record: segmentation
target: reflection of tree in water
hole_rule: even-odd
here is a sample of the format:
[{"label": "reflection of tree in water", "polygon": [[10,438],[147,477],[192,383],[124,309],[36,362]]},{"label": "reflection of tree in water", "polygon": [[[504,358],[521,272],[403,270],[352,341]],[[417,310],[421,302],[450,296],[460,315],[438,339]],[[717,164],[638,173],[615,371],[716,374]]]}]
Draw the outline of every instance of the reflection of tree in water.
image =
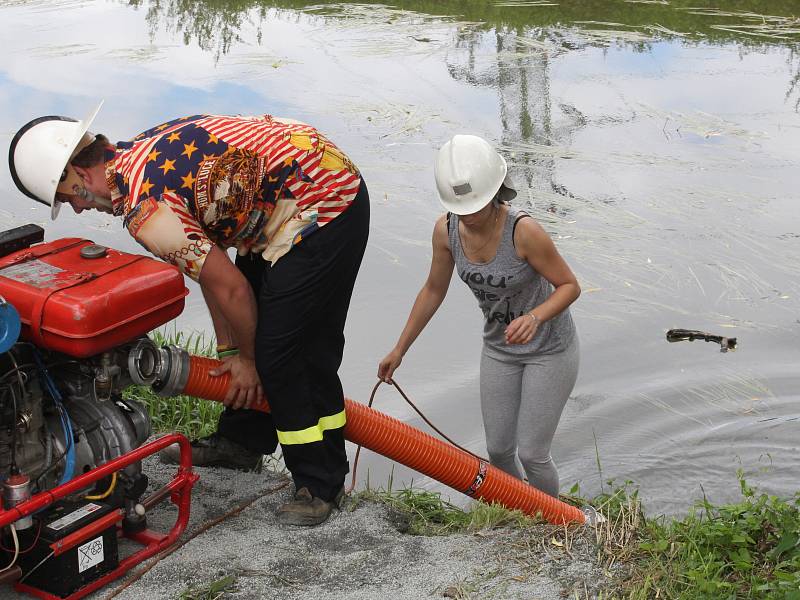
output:
[{"label": "reflection of tree in water", "polygon": [[[598,39],[591,21],[579,21],[590,25],[548,27],[542,12],[522,17],[517,10],[495,14],[498,10],[477,4],[468,6],[475,24],[496,18],[488,31],[482,26],[460,27],[456,35],[455,51],[448,54],[448,68],[452,77],[478,87],[488,87],[497,90],[502,130],[501,144],[510,153],[527,145],[542,146],[562,145],[565,138],[584,123],[583,117],[574,107],[559,105],[558,111],[567,127],[554,127],[550,94],[549,67],[553,52],[596,43],[608,46],[608,39]],[[322,20],[342,18],[340,5],[324,2],[316,6],[300,0],[127,0],[128,5],[146,10],[146,20],[153,34],[160,26],[179,35],[187,45],[195,41],[201,49],[215,53],[216,59],[226,53],[237,43],[244,43],[239,33],[248,25],[255,27],[257,43],[261,43],[261,24],[271,18],[296,21],[310,14]],[[570,193],[553,181],[554,158],[546,152],[520,151],[510,157],[516,173],[531,190],[550,191],[563,195]],[[680,40],[685,44],[698,44],[710,34],[724,44],[735,40],[743,51],[764,52],[772,44],[740,34],[703,29],[703,35],[696,39],[687,38]],[[800,111],[800,61],[786,91],[786,101],[794,103],[794,109]],[[433,15],[446,8],[445,3],[401,2],[403,11],[411,10]],[[629,39],[631,32],[607,32],[638,52],[650,52],[650,43]],[[686,13],[647,5],[634,7],[639,11],[658,10],[658,19],[685,17]],[[705,17],[694,16],[691,22],[677,22],[673,27],[689,31],[704,24]],[[565,11],[575,18],[594,15],[580,11],[573,14],[575,6],[554,8],[555,15]],[[796,63],[796,46],[789,44],[789,65]],[[646,33],[653,42],[664,38],[664,31]],[[578,40],[562,34],[581,31]],[[596,9],[604,13],[610,8],[602,2]],[[491,41],[493,52],[485,53],[487,41]],[[534,38],[543,41],[541,45],[530,45]],[[325,11],[317,10],[325,4],[329,5]],[[649,13],[640,17],[657,18]]]},{"label": "reflection of tree in water", "polygon": [[[498,25],[494,31],[495,52],[491,53],[491,64],[476,64],[475,56],[476,48],[488,35],[485,28],[472,26],[460,28],[457,34],[456,49],[465,49],[464,64],[449,62],[448,67],[452,76],[474,85],[494,88],[498,90],[503,135],[500,143],[506,148],[513,148],[521,142],[549,145],[552,139],[548,71],[550,57],[547,50],[537,50],[523,44],[514,30]],[[185,44],[196,43],[203,50],[215,52],[217,58],[227,53],[236,44],[245,42],[239,34],[248,24],[258,29],[267,18],[300,19],[310,3],[294,1],[272,2],[265,0],[241,0],[230,2],[211,0],[127,0],[129,5],[146,10],[146,20],[153,33],[160,27],[180,35]],[[513,161],[517,177],[523,176],[525,185],[533,189],[556,189],[552,182],[553,159],[548,157],[532,157],[530,153],[523,152]],[[315,18],[328,19],[342,17],[334,7],[324,11],[313,11]]]},{"label": "reflection of tree in water", "polygon": [[[517,30],[498,27],[490,33],[474,29],[459,31],[455,52],[448,56],[448,69],[452,77],[475,86],[489,87],[497,90],[502,131],[500,144],[505,149],[519,189],[544,190],[563,195],[570,193],[554,181],[554,158],[543,153],[539,154],[523,151],[528,146],[552,146],[558,137],[565,135],[582,123],[580,119],[575,119],[568,131],[556,133],[553,128],[549,73],[551,50],[545,47],[531,47],[530,40]],[[489,60],[481,48],[490,38],[495,48]]]},{"label": "reflection of tree in water", "polygon": [[[217,59],[229,51],[233,44],[242,41],[239,34],[244,25],[251,23],[259,27],[266,17],[270,9],[262,3],[246,0],[214,2],[191,0],[128,0],[127,4],[133,7],[146,9],[146,20],[153,35],[161,26],[182,36],[184,44],[189,45],[194,39],[202,50],[214,52]],[[260,43],[260,31],[258,37]]]},{"label": "reflection of tree in water", "polygon": [[[795,48],[792,48],[788,61],[795,73],[791,81],[785,97],[785,101],[790,101],[793,97],[797,98],[794,102],[794,108],[796,112],[800,112],[800,59]],[[796,61],[798,65],[794,66]]]}]

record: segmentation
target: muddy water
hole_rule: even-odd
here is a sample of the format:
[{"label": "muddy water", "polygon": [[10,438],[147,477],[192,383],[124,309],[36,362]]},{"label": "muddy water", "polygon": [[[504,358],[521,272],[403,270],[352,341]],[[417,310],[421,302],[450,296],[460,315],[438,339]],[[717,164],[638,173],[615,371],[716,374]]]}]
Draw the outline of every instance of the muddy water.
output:
[{"label": "muddy water", "polygon": [[[595,493],[610,480],[635,482],[652,511],[680,512],[704,493],[717,502],[737,497],[736,469],[767,491],[788,496],[798,490],[800,413],[800,209],[800,61],[797,35],[781,21],[684,10],[704,3],[571,2],[562,6],[529,2],[404,2],[394,5],[239,2],[235,11],[223,3],[67,1],[0,4],[5,41],[0,63],[0,136],[5,149],[17,127],[39,114],[83,115],[101,97],[106,100],[95,129],[121,140],[170,117],[201,112],[286,115],[313,123],[343,147],[361,167],[374,201],[371,239],[351,307],[342,376],[348,395],[365,402],[375,381],[376,363],[392,347],[428,269],[432,223],[439,213],[430,166],[437,147],[454,132],[477,132],[504,148],[521,191],[520,200],[549,231],[581,280],[584,292],[573,310],[582,340],[582,371],[552,448],[566,491],[577,481],[585,494]],[[425,413],[463,446],[484,453],[477,387],[481,317],[468,290],[456,280],[442,309],[406,358],[396,377]],[[124,250],[140,251],[118,223],[102,215],[64,213],[57,222],[18,193],[5,169],[0,174],[0,223],[4,228],[33,221],[47,226],[47,239],[80,234]],[[360,463],[360,479],[440,489],[437,484],[366,451]],[[701,341],[668,344],[664,332],[680,326],[738,338],[739,350],[729,354]],[[210,332],[210,321],[195,286],[177,327]],[[394,391],[383,386],[376,397],[379,409],[418,426],[421,422]],[[791,16],[793,2],[741,2],[730,10]]]}]

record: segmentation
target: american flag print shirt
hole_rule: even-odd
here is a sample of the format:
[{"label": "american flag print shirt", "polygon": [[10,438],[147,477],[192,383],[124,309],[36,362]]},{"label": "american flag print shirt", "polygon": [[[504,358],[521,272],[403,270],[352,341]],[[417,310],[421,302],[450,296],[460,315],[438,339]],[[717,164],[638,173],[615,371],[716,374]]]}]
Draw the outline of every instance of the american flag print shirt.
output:
[{"label": "american flag print shirt", "polygon": [[151,253],[174,265],[197,281],[204,262],[213,245],[225,249],[236,246],[239,255],[257,251],[268,261],[275,262],[301,241],[345,211],[355,198],[361,182],[360,174],[352,161],[321,133],[311,126],[296,121],[270,116],[224,116],[196,115],[171,121],[141,133],[130,142],[118,142],[114,154],[106,164],[106,173],[116,213],[124,215],[124,224],[132,236]]}]

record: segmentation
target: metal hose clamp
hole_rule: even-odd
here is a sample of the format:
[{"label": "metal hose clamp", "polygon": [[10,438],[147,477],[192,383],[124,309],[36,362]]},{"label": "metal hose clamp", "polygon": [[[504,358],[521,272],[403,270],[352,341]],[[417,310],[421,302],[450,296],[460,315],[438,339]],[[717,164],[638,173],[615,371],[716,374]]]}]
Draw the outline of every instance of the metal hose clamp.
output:
[{"label": "metal hose clamp", "polygon": [[582,511],[585,517],[585,524],[588,526],[596,526],[600,524],[605,523],[607,519],[593,507],[587,506],[580,510]]},{"label": "metal hose clamp", "polygon": [[149,386],[161,396],[173,396],[181,393],[185,387],[189,376],[189,353],[175,345],[166,346],[159,348],[149,339],[142,339],[133,347],[128,357],[128,368],[131,378],[135,384]]}]

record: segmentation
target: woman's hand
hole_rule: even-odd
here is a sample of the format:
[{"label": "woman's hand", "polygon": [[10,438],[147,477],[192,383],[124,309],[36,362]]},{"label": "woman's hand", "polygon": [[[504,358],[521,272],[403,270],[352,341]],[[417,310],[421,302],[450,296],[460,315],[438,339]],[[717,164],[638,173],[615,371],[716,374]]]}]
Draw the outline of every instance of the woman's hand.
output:
[{"label": "woman's hand", "polygon": [[227,373],[231,374],[230,383],[226,396],[223,401],[224,405],[233,409],[249,408],[265,399],[259,376],[256,369],[254,361],[237,355],[226,358],[219,367],[208,372],[213,377],[217,377]]},{"label": "woman's hand", "polygon": [[526,313],[521,316],[513,320],[508,326],[505,331],[506,344],[527,344],[534,336],[538,329],[540,321],[531,313]]},{"label": "woman's hand", "polygon": [[403,355],[396,347],[380,362],[378,370],[378,378],[389,384],[394,372],[401,365]]}]

